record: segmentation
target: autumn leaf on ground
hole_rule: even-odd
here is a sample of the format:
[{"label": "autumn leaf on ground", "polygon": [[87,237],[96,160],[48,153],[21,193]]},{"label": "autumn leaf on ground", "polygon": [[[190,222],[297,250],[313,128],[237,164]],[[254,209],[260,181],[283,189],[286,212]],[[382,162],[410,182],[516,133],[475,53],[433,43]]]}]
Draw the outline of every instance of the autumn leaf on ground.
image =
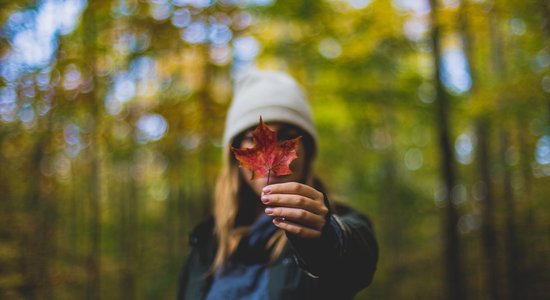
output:
[{"label": "autumn leaf on ground", "polygon": [[231,147],[232,152],[240,163],[241,166],[247,168],[252,171],[252,179],[260,178],[268,174],[268,183],[271,173],[278,176],[291,174],[292,172],[289,167],[291,162],[298,157],[296,151],[300,142],[301,136],[290,140],[287,140],[277,143],[277,133],[265,125],[260,116],[260,123],[252,133],[253,143],[253,148],[237,148]]}]

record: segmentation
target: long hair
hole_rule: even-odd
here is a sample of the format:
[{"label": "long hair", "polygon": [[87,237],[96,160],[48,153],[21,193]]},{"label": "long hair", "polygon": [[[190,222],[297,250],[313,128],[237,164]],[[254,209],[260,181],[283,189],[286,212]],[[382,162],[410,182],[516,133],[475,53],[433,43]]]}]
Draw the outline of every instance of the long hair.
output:
[{"label": "long hair", "polygon": [[[257,197],[241,176],[237,160],[232,155],[228,144],[223,151],[222,167],[219,174],[216,182],[214,194],[213,213],[215,221],[214,232],[218,241],[217,252],[209,272],[213,272],[221,268],[226,263],[237,248],[241,239],[249,233],[250,225],[253,220],[248,217],[255,214],[247,214],[242,212],[248,209],[257,209],[254,207],[250,208],[242,204],[247,204],[246,197]],[[287,241],[286,237],[283,230],[279,229],[268,241],[266,245],[266,251],[270,251],[270,256],[269,263],[274,262],[280,255]],[[305,175],[304,182],[308,182],[313,180],[311,173],[311,167],[316,150],[314,145],[313,138],[308,134],[302,131],[302,140],[305,150],[306,159],[305,164]],[[240,144],[240,136],[234,139],[233,145]]]}]

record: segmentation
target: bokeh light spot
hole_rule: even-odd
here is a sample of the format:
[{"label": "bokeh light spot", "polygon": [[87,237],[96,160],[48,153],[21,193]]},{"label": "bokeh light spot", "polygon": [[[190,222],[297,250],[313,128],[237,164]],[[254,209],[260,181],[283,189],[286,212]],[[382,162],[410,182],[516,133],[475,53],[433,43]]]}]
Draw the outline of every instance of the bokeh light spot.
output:
[{"label": "bokeh light spot", "polygon": [[425,18],[413,17],[405,22],[403,26],[403,30],[405,35],[409,40],[418,42],[422,40],[425,36],[429,29],[429,25]]},{"label": "bokeh light spot", "polygon": [[535,154],[536,161],[540,164],[550,164],[550,135],[546,135],[546,136],[541,137],[537,143],[536,147]]},{"label": "bokeh light spot", "polygon": [[234,54],[235,58],[239,60],[250,61],[254,59],[258,55],[260,48],[258,41],[254,37],[248,36],[241,36],[243,37],[238,37],[233,40]]},{"label": "bokeh light spot", "polygon": [[511,18],[509,22],[511,29],[512,33],[519,36],[523,35],[526,31],[526,27],[527,27],[525,23],[522,19],[518,18]]},{"label": "bokeh light spot", "polygon": [[156,141],[160,139],[164,136],[168,129],[168,125],[165,119],[161,115],[157,114],[148,114],[139,118],[136,125],[138,130],[137,135],[137,141],[140,143],[146,143],[150,141]]},{"label": "bokeh light spot", "polygon": [[217,45],[222,45],[226,44],[230,41],[232,37],[232,33],[228,26],[221,24],[212,24],[210,28],[209,37],[210,40],[212,44]]},{"label": "bokeh light spot", "polygon": [[464,54],[462,50],[458,48],[445,49],[442,60],[443,64],[442,73],[442,80],[446,87],[452,92],[457,94],[461,94],[468,91],[471,86],[471,79],[469,71],[468,63]]},{"label": "bokeh light spot", "polygon": [[174,11],[172,18],[172,23],[175,27],[182,28],[183,28],[189,25],[192,19],[191,20],[191,15],[188,9],[181,9]]},{"label": "bokeh light spot", "polygon": [[182,37],[185,41],[191,44],[193,44],[202,43],[206,41],[208,33],[206,25],[202,22],[201,21],[197,21],[192,23],[183,31]]},{"label": "bokeh light spot", "polygon": [[68,90],[72,90],[77,89],[81,82],[81,73],[75,64],[71,64],[66,67],[63,81],[63,85],[64,89]]},{"label": "bokeh light spot", "polygon": [[408,170],[414,171],[419,169],[423,166],[424,158],[421,150],[417,148],[413,148],[408,150],[407,150],[404,156],[405,165]]},{"label": "bokeh light spot", "polygon": [[474,142],[475,143],[474,139],[471,135],[466,133],[461,133],[455,142],[455,151],[457,160],[462,164],[466,165],[471,163],[473,159]]},{"label": "bokeh light spot", "polygon": [[362,9],[368,6],[372,1],[373,0],[348,0],[349,5],[356,9]]},{"label": "bokeh light spot", "polygon": [[333,59],[338,57],[342,53],[342,49],[338,41],[332,38],[325,38],[320,42],[319,47],[319,51],[321,55],[328,59]]}]

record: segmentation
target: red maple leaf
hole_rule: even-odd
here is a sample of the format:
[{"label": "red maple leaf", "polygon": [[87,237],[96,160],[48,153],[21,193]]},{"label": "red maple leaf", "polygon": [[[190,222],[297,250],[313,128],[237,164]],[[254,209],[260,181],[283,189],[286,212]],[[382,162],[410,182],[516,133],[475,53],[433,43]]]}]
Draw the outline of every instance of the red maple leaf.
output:
[{"label": "red maple leaf", "polygon": [[268,178],[267,182],[269,182],[269,176],[272,173],[278,176],[291,174],[292,172],[289,167],[290,163],[298,157],[296,151],[300,142],[301,136],[288,140],[277,143],[277,133],[266,126],[261,117],[258,125],[252,133],[253,141],[253,148],[237,148],[231,147],[232,152],[240,163],[241,166],[247,168],[252,171],[252,179],[261,178],[267,174]]}]

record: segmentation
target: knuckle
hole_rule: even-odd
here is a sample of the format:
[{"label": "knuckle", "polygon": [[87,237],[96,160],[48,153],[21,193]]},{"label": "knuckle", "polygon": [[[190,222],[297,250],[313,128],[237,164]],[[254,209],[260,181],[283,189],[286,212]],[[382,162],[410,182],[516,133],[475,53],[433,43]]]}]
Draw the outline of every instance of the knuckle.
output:
[{"label": "knuckle", "polygon": [[301,235],[299,236],[303,235],[304,231],[303,228],[299,227],[297,227],[294,231],[296,235]]},{"label": "knuckle", "polygon": [[298,192],[301,190],[301,185],[298,183],[293,183],[292,188],[293,191]]},{"label": "knuckle", "polygon": [[306,211],[302,210],[301,209],[298,213],[298,217],[301,219],[305,219],[305,218],[307,215]]},{"label": "knuckle", "polygon": [[318,191],[317,192],[317,198],[324,202],[325,198],[324,200],[324,194]]}]

